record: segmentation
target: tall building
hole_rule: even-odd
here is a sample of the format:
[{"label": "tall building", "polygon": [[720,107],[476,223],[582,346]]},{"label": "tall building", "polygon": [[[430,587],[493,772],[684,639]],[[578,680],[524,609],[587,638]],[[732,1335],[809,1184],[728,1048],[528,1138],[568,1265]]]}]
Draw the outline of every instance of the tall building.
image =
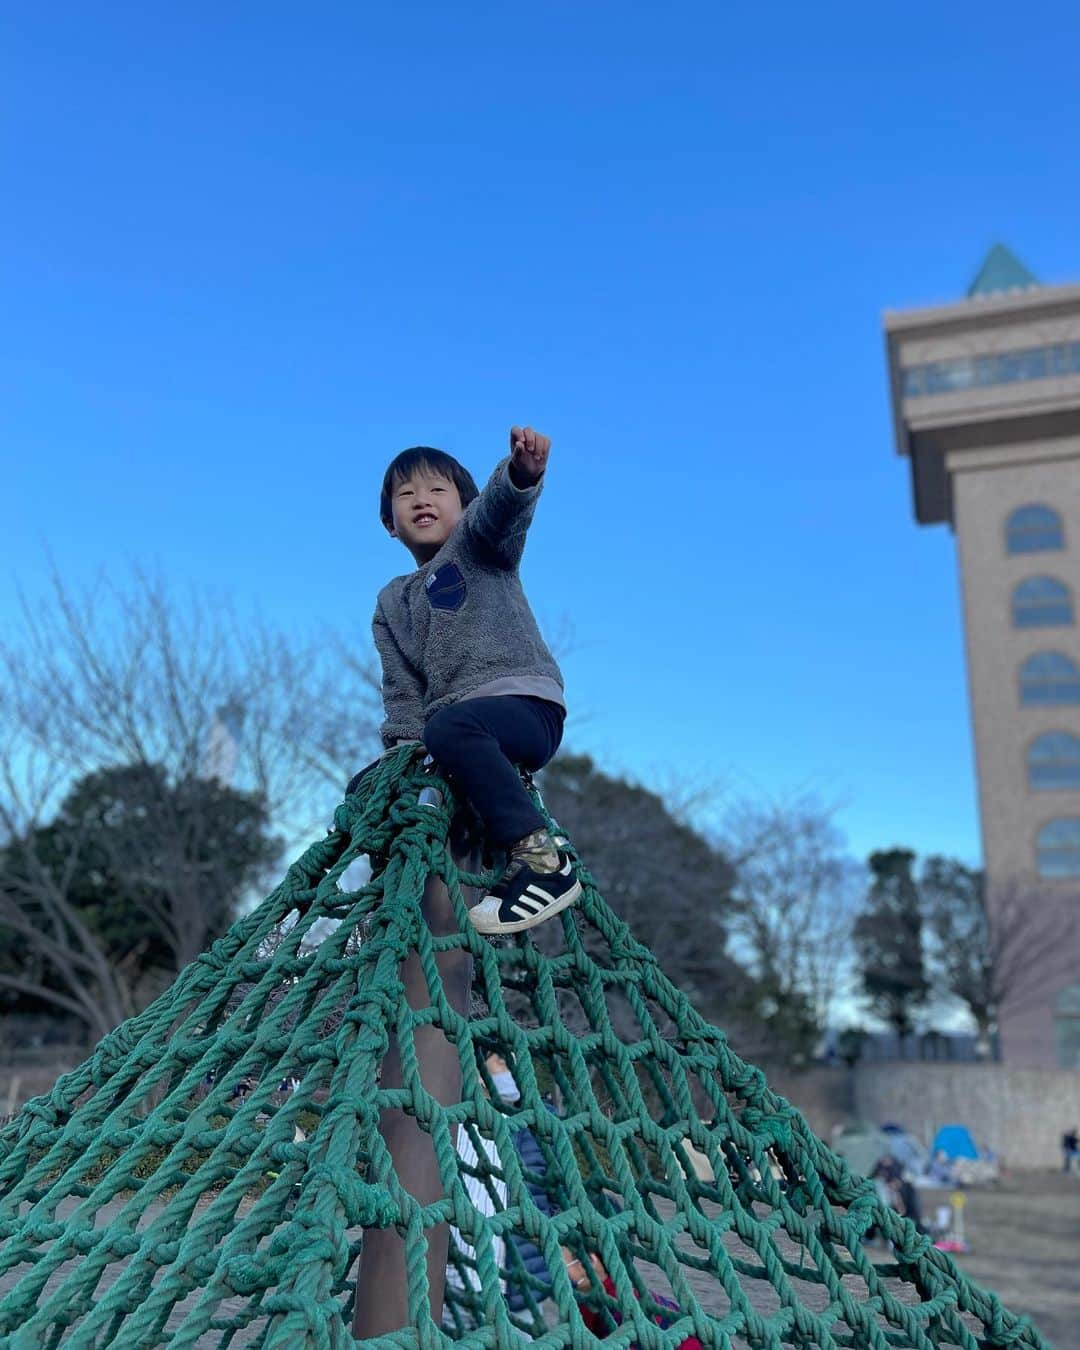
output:
[{"label": "tall building", "polygon": [[962,597],[984,863],[1004,993],[999,1024],[1003,1057],[1011,1063],[1036,1067],[1080,1067],[1080,634],[1076,604],[1080,591],[1080,285],[1044,286],[1000,244],[989,253],[963,301],[939,306],[886,313],[884,322],[897,449],[910,460],[915,517],[921,525],[945,523],[955,532]]}]

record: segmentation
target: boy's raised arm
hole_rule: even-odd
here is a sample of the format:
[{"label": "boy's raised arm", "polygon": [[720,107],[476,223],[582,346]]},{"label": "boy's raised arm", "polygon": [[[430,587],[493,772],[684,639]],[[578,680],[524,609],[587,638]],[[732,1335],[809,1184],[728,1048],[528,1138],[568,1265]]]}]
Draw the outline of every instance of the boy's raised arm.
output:
[{"label": "boy's raised arm", "polygon": [[531,427],[520,428],[514,425],[510,433],[511,454],[510,465],[511,477],[519,487],[533,486],[539,482],[545,471],[551,445],[550,438],[534,431]]},{"label": "boy's raised arm", "polygon": [[511,455],[499,463],[491,478],[465,516],[466,529],[500,566],[511,568],[517,565],[523,553],[526,534],[534,513],[550,451],[550,439],[528,427],[515,427],[510,432]]},{"label": "boy's raised arm", "polygon": [[382,695],[386,716],[380,730],[384,746],[389,749],[400,741],[421,739],[424,722],[423,711],[423,691],[420,677],[401,652],[395,640],[382,610],[378,602],[372,624],[373,637],[382,665]]}]

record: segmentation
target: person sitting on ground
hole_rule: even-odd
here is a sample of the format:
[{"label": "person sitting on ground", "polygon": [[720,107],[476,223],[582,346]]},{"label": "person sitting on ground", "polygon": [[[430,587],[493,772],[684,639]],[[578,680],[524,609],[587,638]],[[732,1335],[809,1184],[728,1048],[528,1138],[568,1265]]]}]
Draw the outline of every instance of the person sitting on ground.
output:
[{"label": "person sitting on ground", "polygon": [[[551,1294],[551,1278],[543,1255],[533,1242],[510,1231],[509,1244],[516,1256],[510,1256],[502,1236],[493,1241],[493,1254],[497,1265],[506,1270],[505,1293],[511,1312],[521,1312],[530,1305],[525,1286],[528,1281],[534,1304],[543,1302]],[[508,1190],[498,1149],[492,1139],[480,1138],[487,1166],[495,1172],[485,1182],[471,1173],[478,1169],[478,1156],[464,1127],[456,1127],[455,1148],[467,1169],[464,1178],[465,1188],[477,1212],[488,1217],[506,1208]],[[513,1143],[522,1163],[526,1184],[533,1200],[546,1216],[555,1211],[545,1183],[547,1164],[539,1143],[528,1128],[522,1127],[513,1131]],[[476,1253],[456,1228],[451,1228],[451,1262],[447,1270],[447,1283],[456,1289],[480,1292],[480,1282],[475,1270]],[[496,1050],[484,1055],[484,1064],[491,1083],[491,1099],[513,1109],[520,1100],[520,1090],[507,1060]],[[444,1311],[444,1326],[453,1329],[453,1319]]]},{"label": "person sitting on ground", "polygon": [[900,1214],[913,1222],[921,1233],[926,1231],[922,1223],[921,1208],[916,1190],[911,1181],[905,1178],[903,1166],[893,1154],[886,1154],[878,1161],[871,1175],[884,1202]]},{"label": "person sitting on ground", "polygon": [[[530,1301],[538,1305],[551,1295],[551,1276],[543,1254],[533,1241],[511,1231],[509,1237],[506,1289],[507,1304],[511,1312],[521,1312],[528,1308]],[[548,1164],[543,1150],[533,1131],[524,1126],[513,1130],[512,1139],[522,1167],[525,1182],[532,1200],[544,1215],[550,1217],[556,1210],[547,1184]],[[493,1096],[512,1109],[520,1100],[520,1090],[507,1060],[497,1052],[491,1052],[484,1061],[492,1082]]]},{"label": "person sitting on ground", "polygon": [[372,631],[382,667],[382,691],[386,716],[380,732],[386,748],[421,739],[441,769],[472,803],[492,843],[510,854],[505,874],[470,911],[470,923],[483,934],[508,934],[527,930],[574,904],[582,891],[568,855],[561,851],[525,787],[516,765],[533,772],[548,763],[560,745],[566,710],[561,673],[541,635],[521,585],[519,564],[548,465],[551,440],[527,426],[510,432],[510,455],[500,461],[482,493],[456,458],[428,446],[401,452],[385,470],[379,512],[385,529],[411,552],[417,569],[392,580],[379,592]]},{"label": "person sitting on ground", "polygon": [[[567,1247],[562,1247],[564,1268],[576,1290],[587,1292],[598,1282],[611,1299],[616,1297],[615,1285],[598,1254],[594,1252],[589,1253],[589,1260],[595,1275],[595,1282],[586,1268],[584,1262]],[[621,1324],[621,1314],[608,1309],[598,1309],[584,1303],[579,1306],[579,1313],[587,1329],[598,1338],[605,1338]],[[651,1300],[666,1312],[654,1314],[653,1320],[662,1329],[668,1328],[678,1319],[679,1309],[673,1302],[655,1293],[650,1293]],[[702,1350],[702,1342],[694,1335],[689,1335],[680,1342],[677,1350]],[[637,1344],[633,1341],[627,1350],[637,1350]]]},{"label": "person sitting on ground", "polygon": [[[523,1276],[528,1277],[533,1302],[538,1304],[552,1294],[551,1276],[542,1252],[529,1240],[512,1233],[510,1239],[520,1261],[520,1270],[509,1265],[506,1286],[507,1305],[512,1312],[519,1312],[529,1306]],[[548,1168],[543,1150],[532,1131],[524,1127],[514,1132],[513,1138],[531,1197],[541,1211],[549,1217],[558,1211],[546,1183]],[[520,1091],[508,1062],[498,1052],[491,1052],[484,1061],[491,1079],[494,1097],[511,1106],[520,1101]],[[582,1304],[581,1315],[586,1327],[596,1335],[607,1335],[621,1319]],[[566,1246],[561,1251],[564,1266],[575,1288],[586,1292],[592,1284],[579,1258]],[[599,1281],[609,1296],[615,1297],[615,1287],[598,1254],[591,1253],[591,1263]],[[650,1296],[659,1307],[670,1311],[672,1318],[657,1314],[654,1319],[659,1326],[666,1327],[679,1315],[677,1305],[654,1292]],[[601,1203],[603,1212],[616,1212],[622,1207],[613,1195],[604,1191]],[[680,1343],[680,1350],[701,1350],[700,1340],[690,1335]]]},{"label": "person sitting on ground", "polygon": [[[470,1202],[479,1215],[489,1218],[506,1208],[507,1186],[502,1174],[502,1163],[494,1140],[482,1135],[476,1135],[479,1151],[464,1124],[455,1128],[454,1148],[463,1165],[462,1180]],[[478,1255],[472,1244],[466,1240],[456,1226],[451,1226],[446,1281],[448,1288],[463,1292],[481,1293],[481,1282],[477,1268]],[[488,1238],[494,1263],[500,1270],[504,1264],[505,1241],[500,1235]],[[498,1068],[496,1060],[505,1068],[505,1061],[493,1055],[487,1058],[489,1074],[494,1078]],[[451,1331],[455,1328],[453,1318],[446,1305],[443,1314],[443,1326]]]},{"label": "person sitting on ground", "polygon": [[933,1155],[927,1168],[927,1176],[931,1184],[939,1186],[949,1186],[954,1184],[953,1165],[948,1155],[943,1149],[938,1149]]}]

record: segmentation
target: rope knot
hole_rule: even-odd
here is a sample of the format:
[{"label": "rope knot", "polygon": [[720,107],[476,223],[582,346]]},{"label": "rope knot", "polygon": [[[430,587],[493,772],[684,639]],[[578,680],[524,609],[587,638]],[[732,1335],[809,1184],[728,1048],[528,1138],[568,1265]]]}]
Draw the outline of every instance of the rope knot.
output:
[{"label": "rope knot", "polygon": [[353,1173],[332,1168],[327,1164],[323,1163],[310,1168],[305,1179],[305,1190],[307,1184],[326,1184],[335,1191],[344,1211],[347,1223],[350,1227],[385,1228],[393,1224],[397,1216],[397,1207],[385,1186],[366,1182]]},{"label": "rope knot", "polygon": [[741,1121],[742,1125],[767,1147],[775,1147],[788,1152],[793,1148],[792,1127],[798,1118],[796,1112],[788,1103],[781,1101],[775,1109],[769,1110],[753,1106],[746,1106],[742,1112]]},{"label": "rope knot", "polygon": [[270,1287],[277,1282],[277,1272],[269,1269],[265,1263],[249,1256],[245,1255],[231,1258],[223,1264],[220,1270],[222,1279],[239,1295],[249,1296],[259,1291]]}]

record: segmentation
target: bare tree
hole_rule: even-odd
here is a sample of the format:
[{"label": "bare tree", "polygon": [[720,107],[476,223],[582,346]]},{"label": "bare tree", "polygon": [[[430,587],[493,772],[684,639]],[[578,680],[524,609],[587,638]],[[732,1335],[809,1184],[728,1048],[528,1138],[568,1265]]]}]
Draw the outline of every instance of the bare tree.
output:
[{"label": "bare tree", "polygon": [[[16,958],[3,964],[12,968],[0,969],[0,990],[38,1000],[57,1012],[75,1017],[99,1038],[136,1010],[134,981],[130,967],[111,961],[102,942],[67,896],[80,858],[75,846],[58,870],[47,865],[32,846],[20,848],[19,865],[11,866],[11,845],[4,851],[0,887],[0,947]],[[4,810],[0,817],[10,830],[11,812]]]},{"label": "bare tree", "polygon": [[850,978],[851,927],[860,895],[865,885],[865,871],[845,853],[843,837],[833,823],[833,812],[809,795],[769,802],[742,802],[731,808],[721,829],[722,846],[736,869],[731,920],[733,954],[745,960],[760,983],[765,1019],[772,1019],[796,1056],[805,1055],[826,1025],[834,1000]]},{"label": "bare tree", "polygon": [[113,1025],[138,1001],[128,974],[108,962],[100,941],[72,901],[72,883],[84,862],[82,838],[73,830],[68,857],[46,861],[35,853],[34,840],[75,782],[101,769],[127,769],[139,779],[153,828],[130,833],[125,863],[153,921],[178,970],[202,951],[209,931],[215,881],[205,862],[205,842],[214,825],[214,793],[206,793],[204,813],[178,810],[179,786],[209,780],[259,799],[272,825],[294,838],[328,816],[352,770],[377,751],[378,683],[370,664],[333,634],[302,642],[256,622],[240,622],[226,604],[201,595],[180,603],[159,580],[137,572],[123,587],[102,583],[77,593],[56,576],[44,601],[23,603],[23,624],[0,644],[0,845],[9,859],[17,842],[20,867],[0,881],[0,933],[21,952],[23,969],[0,974],[0,988],[37,996],[82,1018],[94,1030]]},{"label": "bare tree", "polygon": [[225,602],[194,594],[183,604],[160,581],[136,572],[124,588],[104,583],[77,594],[54,574],[51,595],[42,603],[23,602],[23,629],[0,645],[0,691],[8,723],[21,729],[23,742],[44,751],[49,762],[74,776],[109,764],[159,764],[176,780],[204,772],[216,722],[227,711],[242,723],[232,777],[236,786],[261,793],[274,820],[311,809],[313,794],[334,783],[376,744],[379,718],[375,700],[378,685],[369,661],[349,657],[340,638],[330,633],[317,641],[299,641],[256,621],[240,620]]},{"label": "bare tree", "polygon": [[989,894],[984,872],[947,857],[927,857],[919,880],[922,903],[930,936],[929,961],[940,991],[965,1005],[976,1025],[978,1053],[999,1058],[998,1023],[1004,1005],[1014,1014],[1045,1005],[1047,988],[1062,982],[1071,972],[1076,949],[1077,919],[1070,897],[1063,902],[1060,892],[1016,877],[995,885]]}]

